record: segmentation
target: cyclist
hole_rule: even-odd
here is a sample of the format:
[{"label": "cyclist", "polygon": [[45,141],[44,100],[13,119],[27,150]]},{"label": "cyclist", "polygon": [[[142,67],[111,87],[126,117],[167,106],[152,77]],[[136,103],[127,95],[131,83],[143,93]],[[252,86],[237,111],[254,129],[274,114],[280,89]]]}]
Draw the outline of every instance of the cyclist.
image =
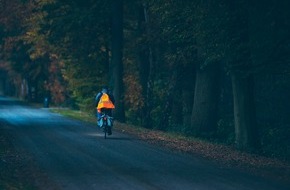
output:
[{"label": "cyclist", "polygon": [[[116,108],[115,107],[114,105],[115,101],[114,96],[112,95],[107,87],[103,87],[103,89],[96,95],[95,100],[97,113],[98,125],[99,126],[101,125],[100,120],[103,113],[107,114],[108,116],[112,117],[112,109]],[[109,127],[108,134],[109,135],[111,135],[112,134],[111,127]]]}]

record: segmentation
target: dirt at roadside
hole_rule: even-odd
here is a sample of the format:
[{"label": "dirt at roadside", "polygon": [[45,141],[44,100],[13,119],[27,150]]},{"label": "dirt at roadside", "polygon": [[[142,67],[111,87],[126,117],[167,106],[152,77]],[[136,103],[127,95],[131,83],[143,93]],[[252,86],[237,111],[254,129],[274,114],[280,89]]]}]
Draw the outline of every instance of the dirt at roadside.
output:
[{"label": "dirt at roadside", "polygon": [[39,189],[39,186],[44,187],[48,187],[44,189],[48,189],[54,190],[58,189],[51,183],[46,175],[40,171],[40,169],[35,165],[33,160],[24,151],[18,150],[13,146],[13,137],[4,130],[0,130],[0,189],[7,190],[35,190]]},{"label": "dirt at roadside", "polygon": [[25,189],[32,188],[31,183],[30,185],[22,175],[24,171],[22,171],[25,166],[26,158],[22,155],[16,152],[12,144],[5,134],[1,131],[0,134],[0,143],[1,147],[0,154],[0,189],[5,189],[9,190],[16,189]]}]

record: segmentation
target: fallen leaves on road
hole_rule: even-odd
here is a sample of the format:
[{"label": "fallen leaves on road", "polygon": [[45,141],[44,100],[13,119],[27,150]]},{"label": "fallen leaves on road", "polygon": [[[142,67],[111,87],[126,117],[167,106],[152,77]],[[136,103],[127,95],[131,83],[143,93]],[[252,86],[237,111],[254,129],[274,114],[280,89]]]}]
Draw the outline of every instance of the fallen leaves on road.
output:
[{"label": "fallen leaves on road", "polygon": [[215,144],[200,140],[181,137],[171,136],[163,132],[154,130],[142,129],[131,126],[125,125],[127,124],[116,123],[116,128],[126,133],[136,136],[141,139],[151,143],[161,145],[165,147],[179,151],[185,152],[211,160],[213,160],[223,165],[223,167],[237,167],[237,168],[249,171],[258,175],[261,175],[265,177],[269,177],[284,181],[290,184],[290,163],[288,162],[276,159],[248,153],[239,151],[232,147],[220,144]]}]

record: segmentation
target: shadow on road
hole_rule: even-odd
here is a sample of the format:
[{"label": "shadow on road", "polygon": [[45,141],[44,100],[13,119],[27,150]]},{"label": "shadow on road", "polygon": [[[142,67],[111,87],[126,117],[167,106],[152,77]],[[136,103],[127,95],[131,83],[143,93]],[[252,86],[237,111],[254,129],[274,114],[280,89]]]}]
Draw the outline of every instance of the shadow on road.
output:
[{"label": "shadow on road", "polygon": [[123,141],[129,140],[127,141],[136,140],[141,140],[136,138],[122,137],[107,137],[106,141],[107,140],[125,140]]}]

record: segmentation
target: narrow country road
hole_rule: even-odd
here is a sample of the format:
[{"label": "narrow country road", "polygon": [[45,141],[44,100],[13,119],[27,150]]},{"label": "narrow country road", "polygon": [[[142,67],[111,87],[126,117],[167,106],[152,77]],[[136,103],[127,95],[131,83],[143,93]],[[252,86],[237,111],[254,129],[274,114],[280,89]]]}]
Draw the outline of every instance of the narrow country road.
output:
[{"label": "narrow country road", "polygon": [[14,146],[31,157],[33,165],[42,175],[39,179],[35,179],[38,189],[92,190],[96,189],[121,190],[160,190],[195,190],[214,189],[227,190],[231,189],[238,190],[256,190],[260,189],[267,190],[278,190],[289,189],[281,184],[279,184],[241,172],[234,170],[225,169],[208,161],[182,153],[178,153],[153,146],[135,138],[121,133],[114,132],[108,139],[104,139],[101,131],[93,125],[69,119],[56,114],[51,113],[46,109],[31,108],[9,98],[0,97],[0,130],[10,135]]}]

